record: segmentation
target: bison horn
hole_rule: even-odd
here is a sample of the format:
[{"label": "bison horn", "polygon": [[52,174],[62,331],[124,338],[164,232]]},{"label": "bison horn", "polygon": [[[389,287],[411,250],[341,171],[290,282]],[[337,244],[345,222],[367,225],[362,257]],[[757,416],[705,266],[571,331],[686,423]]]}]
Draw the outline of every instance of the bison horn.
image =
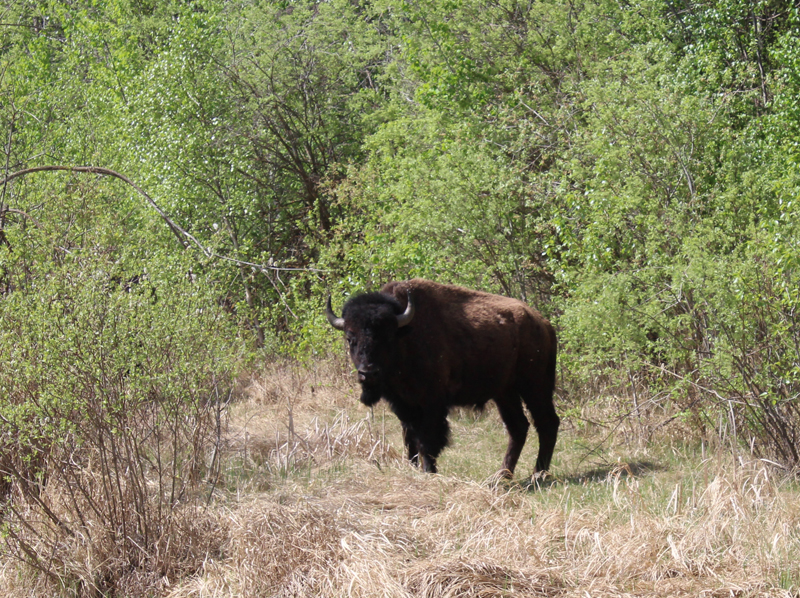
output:
[{"label": "bison horn", "polygon": [[409,324],[412,320],[414,316],[415,310],[411,295],[411,291],[409,289],[407,292],[408,297],[407,306],[403,314],[397,316],[398,328],[403,327]]},{"label": "bison horn", "polygon": [[342,330],[344,329],[344,319],[335,315],[332,309],[331,302],[331,297],[329,296],[327,300],[326,313],[327,318],[329,322],[335,329]]}]

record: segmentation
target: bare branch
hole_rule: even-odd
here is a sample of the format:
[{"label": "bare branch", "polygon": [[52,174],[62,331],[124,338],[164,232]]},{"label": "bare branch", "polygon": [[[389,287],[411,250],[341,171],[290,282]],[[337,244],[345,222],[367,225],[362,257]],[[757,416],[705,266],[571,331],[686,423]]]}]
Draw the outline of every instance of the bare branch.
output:
[{"label": "bare branch", "polygon": [[12,173],[0,181],[0,186],[4,186],[13,179],[36,172],[43,172],[62,171],[88,173],[114,177],[119,179],[131,186],[146,199],[168,225],[184,249],[189,248],[193,243],[206,257],[215,258],[241,266],[248,266],[264,273],[268,271],[303,271],[324,272],[324,270],[312,268],[301,268],[283,267],[259,264],[240,260],[219,254],[204,246],[197,238],[174,222],[146,192],[124,175],[110,169],[92,166],[76,167],[57,165],[48,165],[29,168]]},{"label": "bare branch", "polygon": [[50,171],[60,171],[79,172],[97,174],[116,177],[131,186],[142,195],[159,214],[162,218],[169,226],[183,247],[187,247],[189,244],[186,238],[190,239],[196,243],[201,249],[205,250],[202,246],[193,236],[173,222],[168,216],[156,203],[150,196],[128,178],[121,174],[109,169],[100,167],[75,167],[56,165],[49,165],[25,169],[12,173],[0,181],[0,185],[4,186],[12,180],[18,177],[37,172]]}]

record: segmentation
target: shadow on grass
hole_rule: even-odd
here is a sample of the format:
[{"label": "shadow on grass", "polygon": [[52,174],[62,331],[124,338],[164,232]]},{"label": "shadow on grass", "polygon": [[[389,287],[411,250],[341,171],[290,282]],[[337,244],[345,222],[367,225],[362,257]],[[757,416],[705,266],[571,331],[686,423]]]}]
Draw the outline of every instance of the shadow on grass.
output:
[{"label": "shadow on grass", "polygon": [[549,488],[558,485],[579,485],[584,486],[588,484],[603,482],[615,478],[625,479],[631,477],[640,477],[654,472],[665,471],[666,467],[650,461],[635,461],[628,463],[616,463],[568,476],[563,477],[555,476],[549,473],[543,478],[532,477],[524,482],[520,482],[521,487],[529,492],[533,492]]}]

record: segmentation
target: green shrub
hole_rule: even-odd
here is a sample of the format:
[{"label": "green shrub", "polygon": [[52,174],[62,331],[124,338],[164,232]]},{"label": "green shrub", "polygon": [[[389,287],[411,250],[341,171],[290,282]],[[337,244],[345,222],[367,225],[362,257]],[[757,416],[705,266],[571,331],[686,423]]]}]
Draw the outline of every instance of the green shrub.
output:
[{"label": "green shrub", "polygon": [[185,514],[208,499],[218,474],[221,414],[237,354],[236,332],[216,304],[212,281],[192,275],[185,262],[149,260],[146,270],[134,276],[112,274],[118,263],[104,255],[73,251],[68,266],[38,273],[29,287],[0,297],[0,473],[3,477],[3,533],[6,551],[79,595],[114,592],[124,578],[135,573],[155,583],[199,568],[206,553],[220,550],[219,534],[199,533],[204,518]]}]

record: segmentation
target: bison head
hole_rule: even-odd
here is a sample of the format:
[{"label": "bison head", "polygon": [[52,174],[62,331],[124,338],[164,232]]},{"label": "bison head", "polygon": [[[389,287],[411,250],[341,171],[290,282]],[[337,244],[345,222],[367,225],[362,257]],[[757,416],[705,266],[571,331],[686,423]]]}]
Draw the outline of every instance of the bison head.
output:
[{"label": "bison head", "polygon": [[407,307],[404,311],[399,302],[393,297],[380,293],[370,293],[357,296],[351,299],[344,305],[341,317],[337,317],[332,310],[330,296],[327,302],[326,314],[329,322],[334,328],[345,332],[350,358],[358,373],[358,380],[362,387],[361,401],[367,405],[374,405],[381,397],[382,385],[387,372],[391,371],[399,331],[413,320],[415,308],[409,290]]}]

